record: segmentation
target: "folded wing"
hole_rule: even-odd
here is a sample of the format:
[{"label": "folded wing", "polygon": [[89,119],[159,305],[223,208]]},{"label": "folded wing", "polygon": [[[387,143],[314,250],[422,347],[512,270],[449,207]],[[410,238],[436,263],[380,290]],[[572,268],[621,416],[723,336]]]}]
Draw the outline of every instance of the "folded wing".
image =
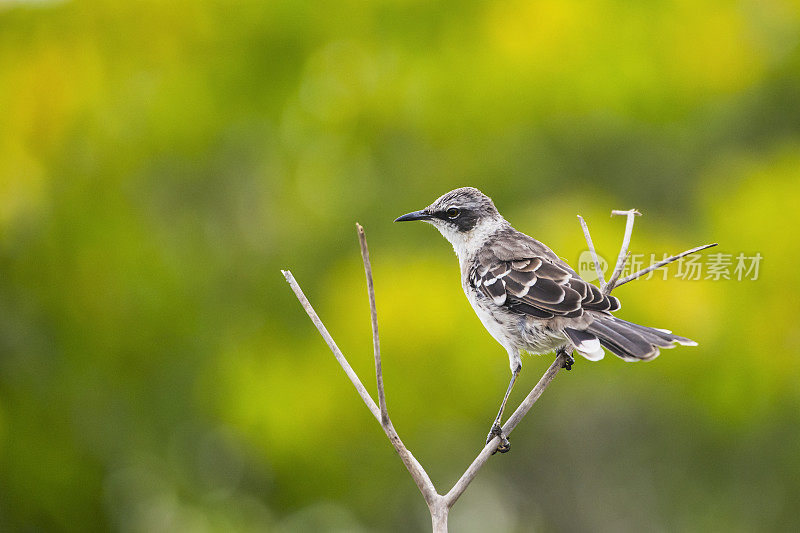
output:
[{"label": "folded wing", "polygon": [[511,311],[540,318],[552,318],[558,316],[573,318],[581,317],[586,310],[615,312],[620,306],[619,302],[614,296],[604,296],[599,288],[581,279],[568,267],[557,264],[550,258],[545,256],[521,258],[503,260],[491,253],[483,253],[470,273],[470,282],[478,291],[491,298],[496,305],[505,306]]}]

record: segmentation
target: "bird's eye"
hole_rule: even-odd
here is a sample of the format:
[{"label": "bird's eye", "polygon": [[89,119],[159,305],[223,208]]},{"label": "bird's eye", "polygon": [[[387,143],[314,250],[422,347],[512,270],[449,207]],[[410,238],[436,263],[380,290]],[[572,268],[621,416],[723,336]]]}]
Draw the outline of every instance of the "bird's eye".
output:
[{"label": "bird's eye", "polygon": [[446,214],[448,218],[453,219],[457,218],[460,214],[460,210],[454,207],[450,207],[452,208],[447,209]]}]

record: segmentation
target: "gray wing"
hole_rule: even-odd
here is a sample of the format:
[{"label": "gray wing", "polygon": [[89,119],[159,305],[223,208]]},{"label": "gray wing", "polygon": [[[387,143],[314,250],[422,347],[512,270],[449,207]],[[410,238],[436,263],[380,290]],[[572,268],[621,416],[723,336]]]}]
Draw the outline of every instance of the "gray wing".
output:
[{"label": "gray wing", "polygon": [[534,239],[517,232],[513,239],[498,239],[498,244],[484,249],[478,256],[469,274],[469,283],[487,297],[492,298],[495,304],[506,307],[511,311],[544,319],[559,316],[570,318],[582,316],[585,310],[613,312],[620,308],[619,300],[612,296],[604,296],[599,288],[583,280],[548,248]]}]

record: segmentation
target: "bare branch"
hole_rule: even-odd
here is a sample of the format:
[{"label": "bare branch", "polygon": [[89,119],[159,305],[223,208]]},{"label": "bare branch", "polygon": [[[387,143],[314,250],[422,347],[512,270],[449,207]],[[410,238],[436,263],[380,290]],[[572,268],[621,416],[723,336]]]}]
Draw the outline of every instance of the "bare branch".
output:
[{"label": "bare branch", "polygon": [[611,215],[612,216],[640,216],[643,214],[636,209],[631,209],[629,210],[612,210]]},{"label": "bare branch", "polygon": [[606,284],[603,273],[601,268],[599,259],[595,250],[589,231],[587,224],[581,215],[577,215],[580,221],[588,247],[593,259],[593,264],[602,288]]},{"label": "bare branch", "polygon": [[289,270],[281,270],[286,280],[289,284],[302,306],[333,353],[335,357],[355,387],[362,399],[376,419],[380,422],[380,410],[363,385],[359,378],[346,359],[327,330],[319,317],[316,313],[292,274]]},{"label": "bare branch", "polygon": [[628,249],[635,216],[642,215],[636,209],[629,210],[613,210],[611,215],[624,215],[628,217],[623,241],[615,269],[608,283],[603,280],[602,273],[599,268],[599,260],[594,248],[588,227],[582,216],[578,215],[588,247],[592,255],[595,266],[604,295],[608,295],[613,289],[636,279],[656,269],[673,262],[685,256],[717,245],[719,243],[713,243],[699,246],[670,257],[643,269],[620,280],[619,278],[630,255]]},{"label": "bare branch", "polygon": [[615,269],[609,282],[603,287],[603,291],[606,296],[619,284],[617,282],[627,262],[631,255],[631,251],[628,251],[623,259],[621,264],[623,268]]},{"label": "bare branch", "polygon": [[[487,443],[460,478],[445,496],[438,494],[426,471],[403,443],[393,426],[386,405],[382,371],[373,278],[366,239],[363,227],[356,223],[366,276],[371,315],[374,355],[379,402],[380,406],[376,405],[336,344],[303,293],[290,271],[281,271],[301,304],[373,415],[378,421],[424,497],[430,511],[434,533],[446,533],[448,512],[472,481],[497,448],[500,437],[496,437]],[[625,278],[618,280],[630,254],[628,250],[635,216],[640,215],[637,210],[615,211],[611,214],[628,216],[624,238],[613,274],[607,284],[604,279],[586,221],[578,214],[604,294],[608,294],[616,287],[633,280],[653,270],[687,255],[716,245],[716,243],[700,246],[664,260]],[[503,435],[509,435],[526,415],[565,363],[565,354],[559,354],[536,385],[502,427]]]},{"label": "bare branch", "polygon": [[386,424],[382,426],[386,434],[423,496],[430,509],[435,507],[442,497],[436,490],[434,485],[426,471],[410,451],[406,448],[389,419]]},{"label": "bare branch", "polygon": [[440,503],[441,499],[427,473],[415,457],[405,446],[388,418],[386,414],[386,423],[382,422],[381,412],[340,350],[300,288],[290,271],[281,271],[306,312],[320,333],[367,406],[378,421],[421,492],[430,509]]},{"label": "bare branch", "polygon": [[443,497],[440,497],[435,506],[429,508],[431,514],[432,524],[432,529],[433,533],[447,533],[448,529],[448,520],[449,508],[445,503]]},{"label": "bare branch", "polygon": [[379,337],[373,278],[366,237],[363,227],[357,222],[356,226],[364,265],[370,305],[376,377],[380,409],[380,422],[384,431],[419,488],[432,511],[438,507],[441,499],[428,475],[422,466],[405,446],[392,424],[386,404],[381,362]]},{"label": "bare branch", "polygon": [[356,223],[362,258],[364,265],[370,306],[374,355],[379,404],[382,425],[388,424],[389,418],[385,398],[385,394],[383,381],[379,339],[376,307],[373,280],[368,248],[364,230],[360,224]]},{"label": "bare branch", "polygon": [[614,288],[616,281],[623,271],[629,255],[628,252],[635,217],[642,214],[635,209],[631,209],[626,211],[616,210],[612,210],[612,216],[619,215],[623,215],[627,216],[626,228],[616,265],[609,283],[605,284],[602,288],[603,293],[607,296]]},{"label": "bare branch", "polygon": [[658,262],[648,267],[626,277],[617,282],[615,286],[618,287],[636,279],[656,269],[673,262],[683,257],[696,252],[718,245],[718,243],[710,243],[712,244],[707,244],[696,247]]},{"label": "bare branch", "polygon": [[[546,371],[539,381],[502,427],[503,434],[508,436],[522,420],[563,366],[565,358],[560,354]],[[453,487],[444,497],[448,507],[452,507],[478,473],[480,469],[488,460],[499,445],[500,437],[497,436],[487,444]]]},{"label": "bare branch", "polygon": [[[403,443],[393,426],[386,407],[381,368],[374,289],[369,255],[363,228],[357,225],[364,263],[371,310],[377,382],[381,407],[378,407],[372,399],[305,296],[290,271],[281,271],[303,307],[373,415],[378,421],[423,495],[431,513],[434,531],[446,531],[448,511],[463,493],[498,446],[498,436],[487,444],[446,496],[439,495],[425,470]],[[563,365],[563,358],[559,355],[537,384],[503,426],[503,431],[506,436],[511,433],[535,403]]]}]

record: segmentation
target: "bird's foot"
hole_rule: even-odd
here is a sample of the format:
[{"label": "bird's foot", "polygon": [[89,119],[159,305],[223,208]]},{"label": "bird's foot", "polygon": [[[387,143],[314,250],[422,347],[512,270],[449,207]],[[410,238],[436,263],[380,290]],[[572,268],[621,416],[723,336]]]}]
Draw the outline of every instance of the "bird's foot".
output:
[{"label": "bird's foot", "polygon": [[568,371],[570,370],[575,362],[575,360],[570,353],[568,353],[564,348],[558,349],[558,355],[563,355],[564,357],[562,368],[564,368]]},{"label": "bird's foot", "polygon": [[492,453],[493,455],[498,452],[507,453],[510,449],[510,443],[507,437],[503,434],[501,426],[495,423],[492,427],[488,435],[487,434],[486,444],[492,441],[495,437],[500,437],[500,443],[495,451]]}]

